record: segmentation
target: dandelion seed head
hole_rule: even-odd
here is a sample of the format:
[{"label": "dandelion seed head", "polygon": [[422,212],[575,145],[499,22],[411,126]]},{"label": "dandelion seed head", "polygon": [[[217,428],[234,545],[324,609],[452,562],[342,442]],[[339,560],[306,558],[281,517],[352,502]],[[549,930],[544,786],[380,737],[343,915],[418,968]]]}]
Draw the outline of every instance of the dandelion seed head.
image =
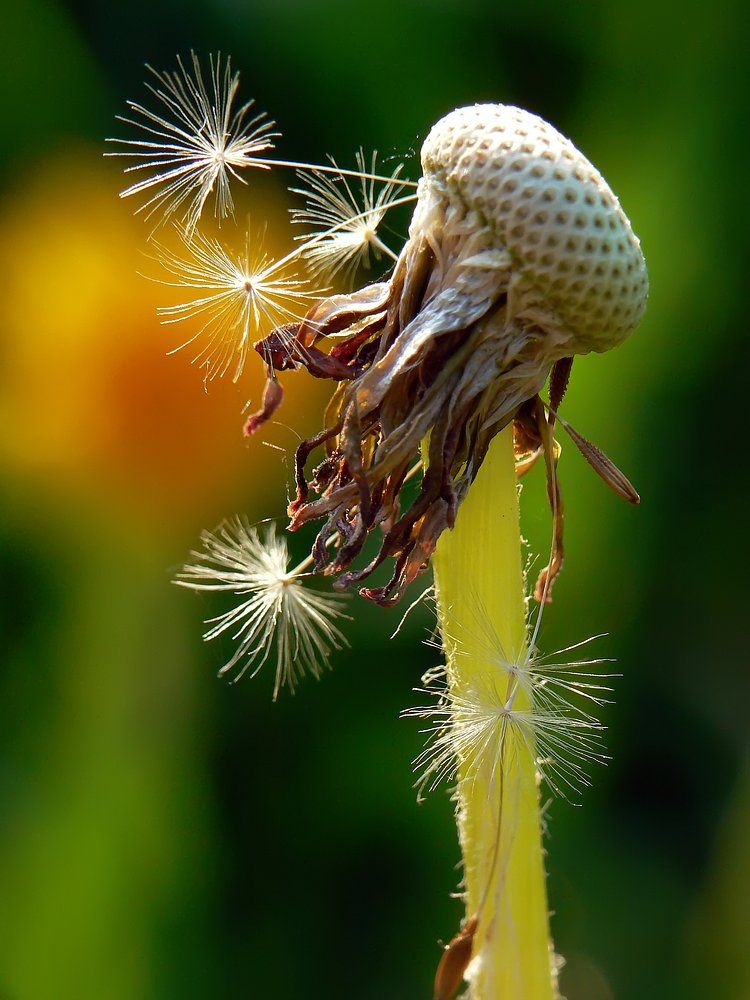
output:
[{"label": "dandelion seed head", "polygon": [[204,636],[207,641],[227,633],[238,644],[235,651],[219,672],[220,676],[237,669],[236,680],[249,671],[253,677],[269,659],[275,647],[276,661],[274,700],[284,685],[293,691],[304,673],[319,678],[328,665],[331,653],[346,645],[345,637],[334,622],[345,617],[340,597],[313,590],[303,584],[305,564],[290,570],[286,539],[277,535],[273,522],[268,523],[263,534],[242,517],[223,522],[214,532],[203,532],[203,551],[193,553],[194,561],[185,566],[175,582],[194,591],[230,591],[238,601],[227,611],[205,622],[209,627]]},{"label": "dandelion seed head", "polygon": [[178,70],[159,72],[147,66],[155,81],[146,85],[158,108],[154,110],[134,102],[127,102],[133,116],[119,119],[137,129],[138,138],[107,140],[123,147],[107,154],[137,159],[125,172],[145,171],[148,175],[127,187],[120,196],[141,198],[137,213],[163,220],[173,216],[182,222],[190,236],[193,232],[210,196],[215,198],[214,214],[220,221],[233,213],[233,200],[230,187],[230,179],[241,179],[238,171],[248,167],[267,169],[268,165],[260,154],[273,149],[274,124],[263,112],[250,116],[253,101],[234,109],[239,83],[239,73],[232,73],[230,60],[218,55],[209,57],[208,83],[204,77],[198,57],[192,52],[188,67],[178,56]]},{"label": "dandelion seed head", "polygon": [[[510,423],[521,425],[535,450],[542,389],[557,364],[568,365],[575,354],[610,349],[629,335],[643,314],[647,293],[646,269],[640,246],[614,194],[597,171],[570,141],[533,114],[503,105],[481,105],[452,112],[434,126],[422,147],[422,173],[407,241],[389,277],[344,296],[324,297],[300,325],[287,354],[315,375],[336,380],[325,428],[298,449],[297,499],[290,506],[293,528],[323,518],[317,549],[336,532],[341,543],[325,567],[342,589],[363,582],[386,557],[394,560],[394,575],[383,587],[362,587],[360,594],[384,606],[394,604],[428,565],[441,532],[452,526],[495,435]],[[319,242],[320,260],[346,260],[350,248],[368,249],[372,226],[365,216],[351,234],[345,225]],[[345,196],[336,208],[327,206],[328,181],[316,177],[318,201],[306,213],[319,212],[323,226],[352,210]],[[407,505],[404,478],[425,440],[430,442],[418,495]],[[374,528],[385,527],[380,553],[363,567],[350,568]],[[324,443],[328,458],[307,481],[303,468],[312,450]],[[326,338],[336,340],[327,356],[307,350]],[[559,567],[560,559],[548,569],[550,582]]]},{"label": "dandelion seed head", "polygon": [[645,310],[648,282],[644,258],[629,221],[605,179],[570,141],[540,117],[521,109],[503,105],[478,105],[453,111],[434,126],[422,147],[422,162],[427,186],[434,185],[436,195],[459,201],[485,219],[495,237],[497,246],[507,250],[511,256],[515,296],[524,300],[526,310],[536,309],[552,328],[565,331],[571,341],[568,354],[607,350],[617,345],[636,328]]}]

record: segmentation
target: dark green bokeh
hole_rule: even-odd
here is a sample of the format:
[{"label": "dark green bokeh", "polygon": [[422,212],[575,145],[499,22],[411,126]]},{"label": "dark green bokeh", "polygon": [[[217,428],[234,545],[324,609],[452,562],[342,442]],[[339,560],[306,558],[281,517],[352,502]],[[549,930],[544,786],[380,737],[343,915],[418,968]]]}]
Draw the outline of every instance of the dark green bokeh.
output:
[{"label": "dark green bokeh", "polygon": [[[628,509],[602,487],[569,444],[561,465],[566,504],[568,560],[541,638],[548,650],[606,630],[594,653],[618,659],[617,704],[605,711],[612,761],[582,798],[583,809],[555,801],[549,812],[548,862],[555,943],[569,963],[561,984],[570,999],[747,1000],[750,984],[748,690],[744,634],[733,632],[746,607],[746,467],[741,432],[748,369],[743,294],[749,212],[739,181],[746,170],[744,4],[653,2],[512,5],[481,0],[385,0],[376,4],[304,0],[102,4],[27,0],[5,15],[0,51],[2,178],[10,199],[29,170],[71,147],[100,144],[128,97],[141,98],[142,62],[171,68],[176,52],[231,52],[244,88],[284,126],[283,152],[300,158],[347,157],[360,145],[398,154],[417,148],[432,122],[456,105],[488,100],[519,104],[550,119],[598,165],[620,197],[645,248],[653,292],[643,328],[617,353],[577,361],[565,415],[624,467],[643,495],[640,509]],[[147,532],[91,520],[7,480],[0,538],[4,663],[1,682],[0,995],[13,1000],[52,998],[355,997],[428,998],[440,939],[458,928],[456,847],[450,800],[444,791],[417,807],[409,766],[422,744],[416,723],[397,720],[434,653],[420,645],[430,616],[418,611],[396,641],[387,640],[400,617],[353,601],[352,650],[335,658],[335,672],[272,705],[269,675],[231,687],[213,678],[222,651],[200,646],[199,617],[214,607],[168,587],[169,576],[205,524]],[[538,475],[523,490],[524,525],[534,551],[544,551],[550,524]],[[234,503],[256,517],[275,512],[250,486]]]}]

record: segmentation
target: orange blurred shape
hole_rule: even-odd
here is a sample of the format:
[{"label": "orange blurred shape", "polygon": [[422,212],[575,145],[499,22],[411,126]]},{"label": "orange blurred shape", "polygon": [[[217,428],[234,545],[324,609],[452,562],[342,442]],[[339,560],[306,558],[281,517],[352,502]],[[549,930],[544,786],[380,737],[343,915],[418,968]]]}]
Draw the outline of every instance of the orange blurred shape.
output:
[{"label": "orange blurred shape", "polygon": [[[198,331],[194,325],[161,326],[155,306],[173,301],[175,292],[138,274],[158,275],[159,267],[146,256],[149,224],[130,216],[130,206],[117,198],[122,176],[100,159],[100,151],[86,148],[50,161],[7,193],[0,208],[0,264],[5,281],[0,307],[0,460],[9,474],[29,484],[116,512],[188,523],[251,506],[262,509],[266,495],[284,499],[283,481],[288,478],[289,456],[302,433],[319,422],[323,401],[321,388],[307,378],[294,376],[278,420],[261,435],[275,448],[242,437],[244,406],[258,407],[265,380],[261,362],[252,352],[245,372],[236,386],[229,378],[213,381],[205,392],[201,369],[191,364],[191,347],[173,357],[166,354]],[[264,198],[271,252],[287,216],[281,200]],[[235,235],[230,223],[221,234]]]}]

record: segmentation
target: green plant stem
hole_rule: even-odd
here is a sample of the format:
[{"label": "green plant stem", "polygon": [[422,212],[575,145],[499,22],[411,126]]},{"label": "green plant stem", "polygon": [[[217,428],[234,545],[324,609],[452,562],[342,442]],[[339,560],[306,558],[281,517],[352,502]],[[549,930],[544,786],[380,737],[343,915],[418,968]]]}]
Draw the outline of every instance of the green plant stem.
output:
[{"label": "green plant stem", "polygon": [[[458,762],[457,818],[464,865],[467,918],[479,916],[470,971],[473,1000],[553,1000],[557,995],[550,936],[541,833],[537,770],[530,748],[516,739],[512,727],[507,727],[499,760],[487,753]],[[499,640],[506,660],[513,662],[524,656],[527,639],[518,496],[514,464],[512,433],[510,427],[495,438],[479,474],[460,509],[454,530],[442,534],[433,558],[439,611],[447,658],[450,694],[459,698],[476,689],[478,679],[499,673],[498,691],[513,683],[506,669],[495,662],[486,638],[488,630]],[[513,705],[516,710],[528,707],[520,690]]]}]

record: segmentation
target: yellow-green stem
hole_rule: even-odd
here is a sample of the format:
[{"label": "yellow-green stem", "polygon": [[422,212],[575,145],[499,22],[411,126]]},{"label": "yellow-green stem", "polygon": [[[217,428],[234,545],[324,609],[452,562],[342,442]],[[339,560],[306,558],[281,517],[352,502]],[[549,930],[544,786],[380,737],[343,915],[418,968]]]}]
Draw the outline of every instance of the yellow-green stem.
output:
[{"label": "yellow-green stem", "polygon": [[[472,1000],[552,1000],[557,995],[549,928],[536,767],[528,746],[518,743],[511,727],[507,729],[500,761],[482,756],[458,762],[458,826],[464,864],[467,917],[479,916],[471,968]],[[434,565],[439,610],[446,649],[451,695],[460,697],[475,688],[480,678],[493,671],[505,672],[497,686],[502,691],[507,685],[507,672],[494,661],[486,637],[488,630],[499,639],[507,661],[517,662],[527,648],[521,538],[511,428],[494,438],[485,462],[459,512],[455,529],[442,535],[435,552]],[[525,708],[520,690],[513,705],[517,709]]]}]

